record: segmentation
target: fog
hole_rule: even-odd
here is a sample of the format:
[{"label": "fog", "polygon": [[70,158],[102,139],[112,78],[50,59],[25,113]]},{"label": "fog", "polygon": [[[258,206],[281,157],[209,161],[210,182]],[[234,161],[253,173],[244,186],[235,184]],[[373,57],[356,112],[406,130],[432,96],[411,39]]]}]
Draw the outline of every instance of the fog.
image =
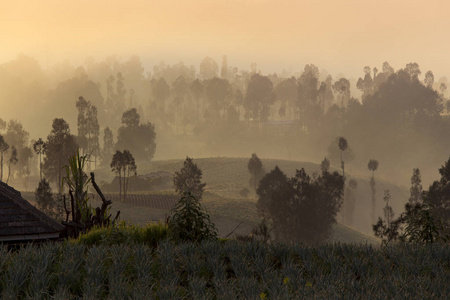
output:
[{"label": "fog", "polygon": [[315,1],[307,4],[296,1],[171,1],[79,1],[75,3],[52,1],[4,3],[0,4],[0,119],[5,122],[0,135],[14,137],[11,120],[19,122],[28,134],[17,148],[32,147],[32,142],[40,138],[46,141],[55,118],[64,118],[80,144],[80,116],[76,104],[80,96],[96,109],[98,120],[98,153],[99,166],[108,167],[109,157],[104,157],[104,133],[107,126],[113,134],[111,151],[124,145],[119,139],[121,129],[128,126],[123,121],[123,114],[131,110],[141,126],[154,126],[156,146],[153,150],[146,149],[139,159],[150,161],[189,157],[248,157],[255,152],[262,160],[272,158],[318,163],[327,156],[336,170],[341,164],[334,142],[341,136],[347,138],[352,154],[345,159],[347,172],[357,178],[370,178],[367,162],[375,158],[381,163],[376,173],[377,179],[408,188],[413,168],[420,168],[424,188],[439,177],[438,168],[449,158],[450,130],[448,80],[450,44],[444,40],[450,21],[444,14],[447,10],[437,1],[379,1],[368,4],[364,1]]}]

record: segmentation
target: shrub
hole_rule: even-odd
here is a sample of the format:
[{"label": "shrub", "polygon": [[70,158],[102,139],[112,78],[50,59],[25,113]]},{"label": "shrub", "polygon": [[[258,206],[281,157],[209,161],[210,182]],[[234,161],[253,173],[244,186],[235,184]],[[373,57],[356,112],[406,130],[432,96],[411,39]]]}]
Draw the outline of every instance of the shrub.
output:
[{"label": "shrub", "polygon": [[175,208],[171,212],[172,214],[169,218],[168,224],[169,238],[177,242],[182,241],[200,242],[201,240],[208,239],[217,239],[217,230],[214,224],[210,222],[209,215],[202,208],[196,197],[189,192],[187,192],[179,201]]},{"label": "shrub", "polygon": [[167,225],[160,223],[152,224],[148,224],[144,226],[132,225],[128,224],[125,222],[121,222],[118,226],[112,227],[95,227],[87,233],[81,235],[76,239],[70,241],[73,243],[77,243],[89,246],[98,245],[112,245],[126,243],[134,243],[145,244],[151,247],[156,247],[159,242],[167,238],[168,230]]}]

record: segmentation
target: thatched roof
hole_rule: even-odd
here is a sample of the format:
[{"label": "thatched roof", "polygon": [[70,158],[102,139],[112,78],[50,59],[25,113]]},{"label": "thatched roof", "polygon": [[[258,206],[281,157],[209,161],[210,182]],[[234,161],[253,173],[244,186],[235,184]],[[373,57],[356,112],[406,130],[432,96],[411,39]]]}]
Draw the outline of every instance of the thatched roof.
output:
[{"label": "thatched roof", "polygon": [[0,242],[11,241],[24,241],[50,239],[58,238],[61,231],[64,230],[64,226],[60,224],[36,208],[27,201],[21,197],[20,192],[0,181]]}]

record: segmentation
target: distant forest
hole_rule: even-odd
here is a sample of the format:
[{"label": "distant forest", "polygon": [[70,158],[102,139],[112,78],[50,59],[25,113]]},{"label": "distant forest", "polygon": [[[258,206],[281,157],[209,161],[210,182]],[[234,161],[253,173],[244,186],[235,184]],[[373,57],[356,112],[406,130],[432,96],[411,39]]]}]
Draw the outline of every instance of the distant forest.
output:
[{"label": "distant forest", "polygon": [[[44,71],[34,58],[22,55],[16,59],[0,65],[0,133],[10,147],[1,152],[5,169],[12,164],[12,174],[1,175],[21,177],[32,172],[38,173],[37,167],[30,167],[28,162],[34,160],[33,166],[39,166],[39,151],[33,148],[40,137],[45,142],[58,134],[58,130],[74,136],[73,143],[93,155],[97,167],[102,164],[108,168],[115,150],[129,149],[137,161],[190,156],[247,156],[254,152],[261,156],[320,162],[326,155],[335,169],[340,167],[339,149],[335,146],[338,136],[345,136],[349,144],[346,167],[350,172],[369,175],[366,165],[369,159],[375,158],[381,163],[377,173],[386,179],[407,185],[413,168],[420,168],[426,183],[437,177],[436,171],[450,153],[450,106],[447,78],[435,79],[432,71],[421,72],[418,63],[410,63],[397,71],[387,62],[378,67],[363,66],[358,80],[352,82],[343,76],[336,78],[309,63],[300,74],[261,74],[254,63],[247,71],[230,66],[225,55],[220,64],[207,56],[198,66],[188,66],[183,63],[168,65],[162,62],[149,70],[145,70],[139,57],[133,56],[125,61],[113,56],[101,61],[88,58],[83,66],[75,67],[66,62]],[[11,160],[13,147],[16,151],[17,165]]]}]

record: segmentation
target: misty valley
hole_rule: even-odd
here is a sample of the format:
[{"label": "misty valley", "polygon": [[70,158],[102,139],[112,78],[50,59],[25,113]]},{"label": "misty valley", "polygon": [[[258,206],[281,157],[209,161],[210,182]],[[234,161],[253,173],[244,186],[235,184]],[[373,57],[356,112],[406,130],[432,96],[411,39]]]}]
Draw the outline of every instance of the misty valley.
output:
[{"label": "misty valley", "polygon": [[339,75],[334,77],[314,64],[307,64],[301,72],[262,73],[254,62],[248,70],[232,66],[224,55],[220,64],[206,56],[198,66],[160,63],[147,70],[137,55],[124,60],[114,55],[100,61],[89,59],[78,67],[63,62],[52,69],[43,69],[33,57],[20,55],[15,59],[0,65],[0,294],[2,299],[328,299],[340,298],[371,299],[445,299],[450,293],[450,97],[447,78],[436,79],[432,71],[423,71],[414,61],[396,70],[387,61],[377,67],[364,66],[358,79]]}]

